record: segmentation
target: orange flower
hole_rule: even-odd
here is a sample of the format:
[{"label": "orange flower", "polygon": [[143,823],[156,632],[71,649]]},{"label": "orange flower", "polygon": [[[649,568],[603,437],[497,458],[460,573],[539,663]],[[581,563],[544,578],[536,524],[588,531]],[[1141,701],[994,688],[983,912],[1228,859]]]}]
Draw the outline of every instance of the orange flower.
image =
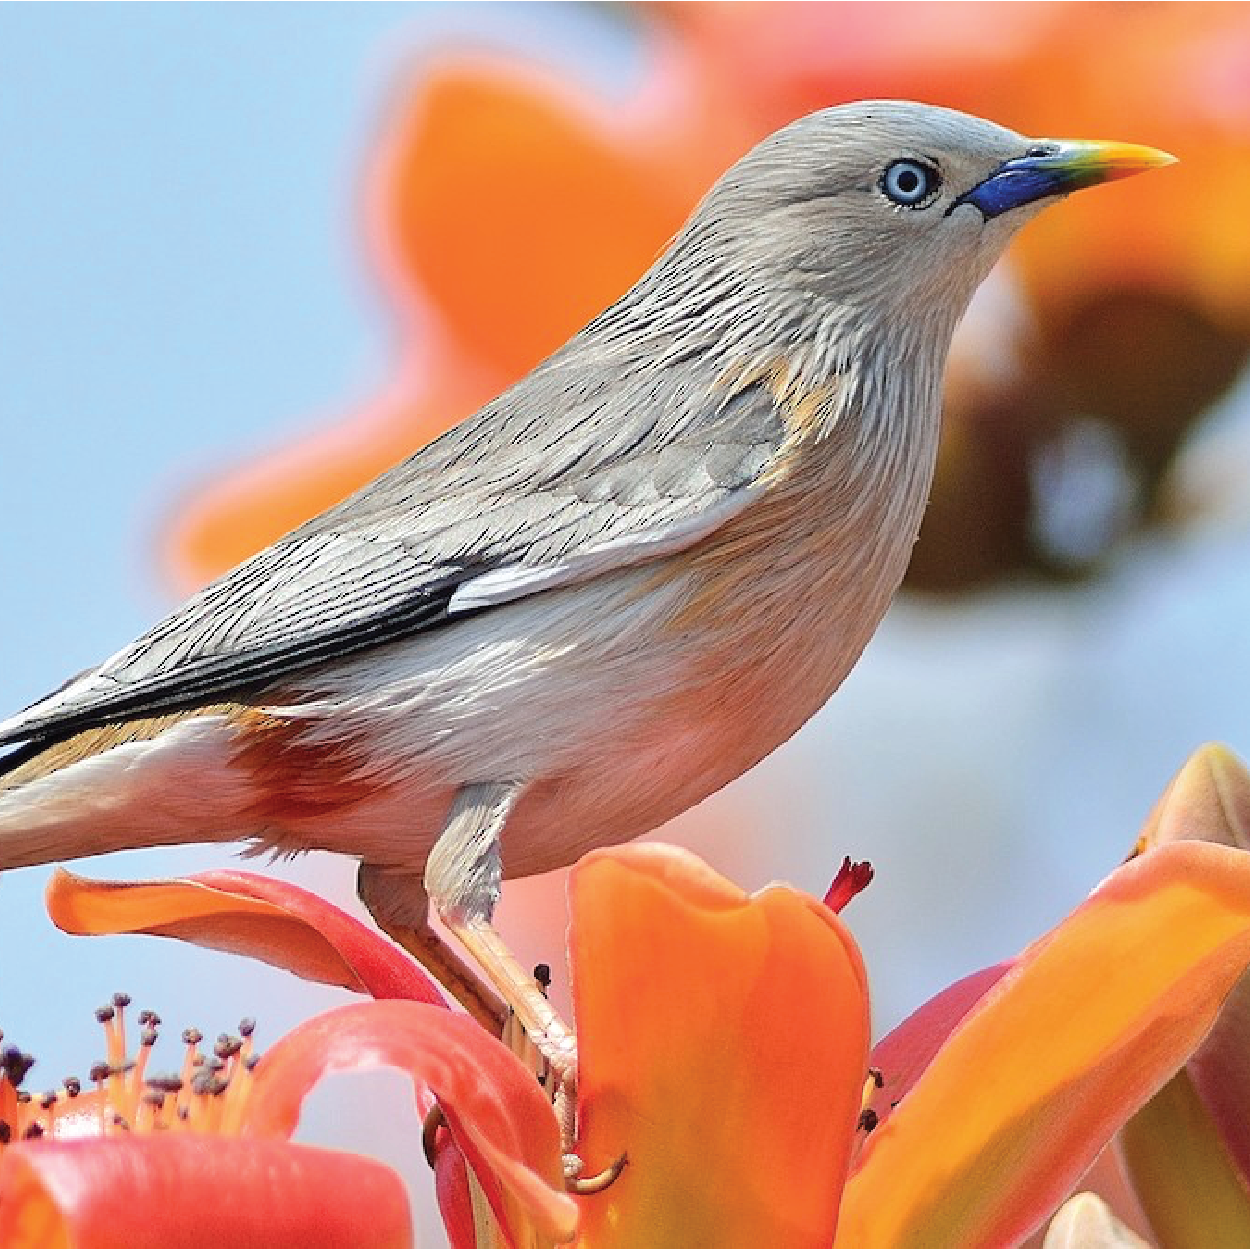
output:
[{"label": "orange flower", "polygon": [[[1159,847],[1118,870],[1060,925],[1008,963],[966,979],[937,997],[868,1054],[866,982],[857,948],[841,920],[819,902],[783,885],[748,896],[684,851],[648,843],[592,853],[570,875],[570,953],[580,1058],[577,1154],[594,1173],[625,1155],[625,1168],[606,1191],[577,1197],[577,1245],[1016,1245],[1058,1208],[1118,1129],[1192,1056],[1250,959],[1250,856],[1238,849],[1191,842]],[[555,1118],[544,1105],[521,1116],[502,1087],[447,1121],[515,1244],[518,1226],[554,1234],[566,1198],[554,1188]],[[160,902],[150,930],[218,944],[221,925],[204,922],[250,906],[267,887],[249,874],[233,874],[206,910],[204,878],[125,888],[60,876],[53,888],[53,915],[91,932],[144,930],[147,904]],[[282,928],[241,926],[231,948],[306,969],[326,940],[319,930],[300,936],[301,898],[292,893]],[[273,1064],[288,1094],[267,1100],[269,1127],[289,1132],[304,1082],[288,1076],[302,1061]],[[441,1027],[477,1028],[439,1009],[394,1002],[370,1007],[433,1013]],[[356,1060],[376,1042],[347,1032],[332,1061]],[[443,1195],[464,1188],[454,1154],[440,1176]],[[496,1150],[468,1148],[484,1127]],[[470,1237],[461,1214],[456,1244]],[[508,1146],[499,1117],[517,1134]],[[508,1172],[508,1149],[521,1169]]]},{"label": "orange flower", "polygon": [[[467,1017],[451,1014],[421,970],[382,937],[305,890],[245,873],[210,873],[177,882],[114,888],[60,874],[51,883],[48,908],[60,924],[80,932],[134,929],[128,920],[141,911],[153,932],[190,937],[214,948],[237,949],[312,977],[384,998],[327,1012],[290,1031],[257,1061],[249,1021],[235,1038],[221,1036],[210,1056],[199,1053],[200,1034],[190,1031],[181,1074],[154,1076],[149,1064],[159,1020],[142,1012],[138,1058],[126,1054],[124,996],[97,1013],[106,1030],[108,1059],[91,1070],[95,1089],[85,1092],[77,1081],[35,1099],[19,1090],[31,1061],[12,1048],[4,1053],[0,1090],[0,1118],[11,1141],[0,1158],[0,1245],[290,1245],[397,1246],[414,1244],[405,1188],[393,1171],[370,1158],[290,1143],[304,1098],[323,1075],[387,1065],[411,1074],[419,1112],[438,1104],[457,1153],[471,1168],[500,1227],[514,1244],[551,1243],[572,1234],[575,1209],[562,1190],[559,1136],[546,1100],[525,1066]],[[440,1184],[452,1222],[462,1195]]]}]

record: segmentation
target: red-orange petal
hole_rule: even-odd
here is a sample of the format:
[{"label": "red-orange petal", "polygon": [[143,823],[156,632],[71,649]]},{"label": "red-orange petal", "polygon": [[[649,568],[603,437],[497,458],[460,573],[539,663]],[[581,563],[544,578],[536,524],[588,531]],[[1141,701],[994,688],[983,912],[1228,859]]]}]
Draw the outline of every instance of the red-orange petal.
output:
[{"label": "red-orange petal", "polygon": [[288,1137],[296,1128],[303,1099],[321,1078],[331,1073],[392,1066],[412,1076],[418,1104],[424,1112],[436,1097],[454,1138],[476,1175],[512,1245],[563,1243],[573,1237],[577,1208],[564,1191],[558,1126],[548,1101],[529,1069],[471,1019],[414,1002],[387,1001],[349,1005],[321,1014],[291,1031],[266,1052],[255,1072],[255,1085],[244,1116],[243,1132],[264,1136]]},{"label": "red-orange petal", "polygon": [[140,933],[177,938],[203,947],[246,955],[288,970],[306,979],[340,986],[378,998],[399,998],[446,1006],[436,986],[415,961],[375,931],[310,891],[251,872],[214,871],[183,878],[142,882],[95,881],[58,868],[49,882],[46,903],[51,920],[65,932],[83,935]]},{"label": "red-orange petal", "polygon": [[1118,1127],[1178,1069],[1208,1030],[1229,990],[1250,963],[1250,854],[1222,847],[1188,842],[1155,850],[1118,870],[1059,926],[1020,955],[1016,968],[988,992],[962,1022],[888,1121],[872,1137],[846,1190],[839,1232],[839,1245],[1014,1245],[1053,1211]]},{"label": "red-orange petal", "polygon": [[627,1153],[626,1169],[606,1192],[580,1200],[579,1244],[586,1246],[685,1245],[829,1245],[859,1113],[868,1037],[866,981],[858,949],[838,918],[814,899],[782,885],[749,896],[687,852],[651,843],[593,853],[570,874],[572,978],[579,1039],[579,1152],[589,1176]]},{"label": "red-orange petal", "polygon": [[187,1134],[120,1136],[88,1140],[42,1140],[15,1144],[0,1155],[0,1247],[245,1247],[404,1247],[414,1245],[406,1190],[399,1176],[378,1161],[347,1153],[267,1139],[238,1140]]},{"label": "red-orange petal", "polygon": [[454,1250],[472,1250],[476,1245],[476,1230],[467,1164],[464,1155],[447,1129],[440,1127],[435,1133],[434,1158],[435,1190],[439,1208],[450,1245]]}]

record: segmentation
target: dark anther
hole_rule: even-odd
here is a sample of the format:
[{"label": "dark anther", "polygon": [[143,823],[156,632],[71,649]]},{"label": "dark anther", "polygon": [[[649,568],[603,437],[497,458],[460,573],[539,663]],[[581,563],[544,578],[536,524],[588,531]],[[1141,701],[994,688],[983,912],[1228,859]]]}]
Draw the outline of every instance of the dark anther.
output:
[{"label": "dark anther", "polygon": [[94,1014],[98,1023],[103,1024],[107,1023],[113,1019],[115,1015],[115,1010],[113,1006],[109,1005],[105,1005],[96,1009]]},{"label": "dark anther", "polygon": [[867,1133],[871,1133],[878,1125],[879,1121],[879,1116],[877,1112],[870,1108],[866,1108],[861,1113],[857,1127],[863,1130]]},{"label": "dark anther", "polygon": [[545,963],[540,963],[535,966],[533,973],[534,979],[542,988],[545,993],[552,983],[552,973],[549,965]]},{"label": "dark anther", "polygon": [[154,1028],[159,1027],[162,1022],[160,1017],[156,1012],[146,1009],[139,1013],[137,1019],[140,1026],[148,1026]]},{"label": "dark anther", "polygon": [[117,992],[112,997],[112,1002],[115,1007],[120,1008],[128,1007],[131,1003],[131,996],[123,992]]},{"label": "dark anther", "polygon": [[25,1130],[23,1134],[23,1139],[37,1139],[42,1137],[45,1131],[43,1127],[40,1123],[36,1122],[29,1125]]},{"label": "dark anther", "polygon": [[175,1074],[159,1074],[147,1078],[145,1084],[150,1088],[166,1093],[177,1093],[183,1088],[183,1082],[180,1076]]},{"label": "dark anther", "polygon": [[440,1105],[436,1102],[425,1117],[422,1130],[422,1148],[427,1162],[431,1169],[435,1169],[437,1156],[436,1145],[436,1135],[439,1129],[447,1126],[447,1121]]},{"label": "dark anther", "polygon": [[127,1119],[119,1113],[114,1112],[112,1122],[116,1127],[125,1131],[130,1131],[131,1126]]},{"label": "dark anther", "polygon": [[7,1121],[0,1120],[0,1145],[6,1145],[12,1140],[12,1128]]},{"label": "dark anther", "polygon": [[31,1096],[28,1091],[18,1090],[16,1094],[16,1099],[19,1105],[29,1104],[31,1101]]},{"label": "dark anther", "polygon": [[230,1037],[223,1034],[218,1039],[214,1047],[214,1053],[217,1058],[224,1060],[231,1058],[242,1049],[242,1040],[236,1037]]},{"label": "dark anther", "polygon": [[158,1038],[157,1030],[149,1028],[144,1030],[140,1035],[140,1045],[143,1047],[150,1047],[154,1046]]},{"label": "dark anther", "polygon": [[619,1158],[601,1172],[592,1177],[566,1176],[565,1183],[566,1191],[583,1196],[601,1193],[612,1185],[619,1176],[628,1162],[628,1155],[623,1153]]},{"label": "dark anther", "polygon": [[67,1096],[71,1098],[77,1097],[81,1092],[81,1080],[76,1076],[70,1076],[65,1078],[63,1083]]},{"label": "dark anther", "polygon": [[123,1076],[131,1071],[135,1066],[135,1060],[127,1060],[120,1064],[109,1065],[108,1072],[109,1076]]},{"label": "dark anther", "polygon": [[868,1076],[875,1088],[880,1089],[884,1087],[884,1076],[880,1069],[873,1067],[868,1067]]},{"label": "dark anther", "polygon": [[159,1108],[164,1105],[166,1094],[159,1089],[153,1088],[146,1088],[142,1094],[142,1098],[145,1103]]},{"label": "dark anther", "polygon": [[89,1079],[93,1082],[101,1082],[105,1080],[109,1077],[111,1071],[110,1066],[107,1062],[99,1062],[92,1065],[89,1071]]},{"label": "dark anther", "polygon": [[15,1087],[19,1086],[35,1063],[33,1056],[25,1053],[15,1046],[5,1047],[0,1054],[0,1073]]},{"label": "dark anther", "polygon": [[238,1029],[239,1035],[244,1038],[250,1037],[254,1032],[256,1027],[256,1023],[255,1019],[249,1017],[243,1019],[239,1022]]},{"label": "dark anther", "polygon": [[203,1039],[203,1034],[197,1029],[193,1028],[189,1028],[184,1030],[181,1036],[183,1043],[193,1046],[198,1045]]},{"label": "dark anther", "polygon": [[246,1057],[243,1062],[246,1070],[250,1072],[255,1069],[261,1058],[261,1054],[253,1053]]},{"label": "dark anther", "polygon": [[192,1092],[198,1095],[207,1095],[214,1096],[222,1094],[228,1087],[227,1081],[208,1072],[201,1071],[193,1077],[191,1084]]},{"label": "dark anther", "polygon": [[55,1091],[46,1091],[40,1098],[40,1107],[46,1110],[55,1105],[58,1100],[58,1096]]}]

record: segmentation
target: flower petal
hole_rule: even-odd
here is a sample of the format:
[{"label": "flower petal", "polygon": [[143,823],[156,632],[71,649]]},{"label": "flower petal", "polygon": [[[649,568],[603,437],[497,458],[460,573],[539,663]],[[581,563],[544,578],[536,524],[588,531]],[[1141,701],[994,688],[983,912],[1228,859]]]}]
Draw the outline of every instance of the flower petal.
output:
[{"label": "flower petal", "polygon": [[440,1127],[435,1134],[434,1155],[435,1190],[439,1208],[450,1245],[455,1250],[471,1250],[477,1243],[473,1205],[468,1168],[464,1155],[446,1128]]},{"label": "flower petal", "polygon": [[66,1246],[125,1247],[265,1246],[396,1247],[413,1245],[407,1193],[399,1176],[379,1162],[351,1154],[273,1140],[225,1140],[202,1135],[168,1133],[160,1136],[120,1136],[91,1140],[43,1140],[13,1145],[0,1156],[0,1245],[7,1247]]},{"label": "flower petal", "polygon": [[[1250,850],[1250,774],[1238,758],[1225,747],[1209,743],[1193,754],[1175,778],[1146,822],[1138,844],[1146,850],[1172,842],[1194,839]],[[1243,977],[1224,1003],[1216,1023],[1188,1064],[1195,1089],[1210,1113],[1241,1175],[1250,1179],[1250,1011],[1250,977]]]},{"label": "flower petal", "polygon": [[1250,1246],[1250,1191],[1228,1154],[1211,1117],[1197,1093],[1187,1069],[1182,1069],[1124,1126],[1119,1137],[1121,1156],[1139,1202],[1162,1245]]},{"label": "flower petal", "polygon": [[473,1169],[512,1245],[563,1243],[573,1237],[577,1207],[564,1191],[558,1126],[548,1101],[526,1066],[471,1019],[414,1002],[388,1001],[348,1005],[322,1014],[293,1029],[266,1052],[255,1072],[255,1086],[244,1116],[243,1131],[262,1136],[289,1136],[298,1122],[302,1100],[321,1078],[331,1073],[387,1066],[411,1074],[419,1103],[426,1110],[432,1097],[438,1100],[454,1140]]},{"label": "flower petal", "polygon": [[141,933],[178,938],[208,948],[247,955],[311,980],[336,985],[379,998],[402,998],[445,1006],[437,987],[416,962],[374,930],[309,891],[253,873],[233,871],[214,871],[176,879],[134,883],[92,880],[58,869],[49,882],[46,907],[54,923],[65,932],[83,935]]},{"label": "flower petal", "polygon": [[987,993],[951,1036],[907,1098],[870,1139],[861,1164],[846,1189],[839,1232],[840,1245],[1013,1245],[1055,1208],[1113,1133],[1183,1063],[1210,1026],[1225,995],[1250,961],[1250,855],[1227,848],[1189,843],[1162,848],[1119,869],[1066,920],[1021,955],[1016,968]]},{"label": "flower petal", "polygon": [[583,1245],[829,1245],[860,1108],[868,1034],[866,982],[858,950],[842,923],[820,903],[786,886],[773,886],[750,897],[687,852],[654,843],[591,853],[574,868],[570,877],[572,974],[579,1041],[579,1154],[591,1174],[627,1153],[626,1169],[605,1192],[580,1201],[579,1242]]}]

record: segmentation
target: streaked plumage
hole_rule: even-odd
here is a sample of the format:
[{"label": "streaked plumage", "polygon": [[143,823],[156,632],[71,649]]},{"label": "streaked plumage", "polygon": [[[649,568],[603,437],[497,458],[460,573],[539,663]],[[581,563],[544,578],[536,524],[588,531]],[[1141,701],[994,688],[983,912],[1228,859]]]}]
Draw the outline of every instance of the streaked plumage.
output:
[{"label": "streaked plumage", "polygon": [[[990,123],[927,106],[879,101],[824,110],[777,132],[728,172],[641,281],[545,363],[459,427],[210,586],[126,649],[0,727],[0,742],[25,744],[0,767],[0,867],[160,842],[249,838],[268,848],[324,847],[360,857],[364,898],[386,922],[421,923],[426,857],[448,827],[426,880],[442,912],[488,918],[499,886],[498,831],[506,874],[528,874],[569,862],[585,849],[647,831],[726,784],[786,739],[823,704],[859,656],[901,580],[927,496],[937,444],[942,370],[956,320],[1015,229],[1056,193],[1160,162],[1139,150],[1096,148],[1099,178],[1073,182],[1076,148],[1045,149]],[[931,197],[909,206],[889,198],[922,192],[927,177],[941,178]]]}]

